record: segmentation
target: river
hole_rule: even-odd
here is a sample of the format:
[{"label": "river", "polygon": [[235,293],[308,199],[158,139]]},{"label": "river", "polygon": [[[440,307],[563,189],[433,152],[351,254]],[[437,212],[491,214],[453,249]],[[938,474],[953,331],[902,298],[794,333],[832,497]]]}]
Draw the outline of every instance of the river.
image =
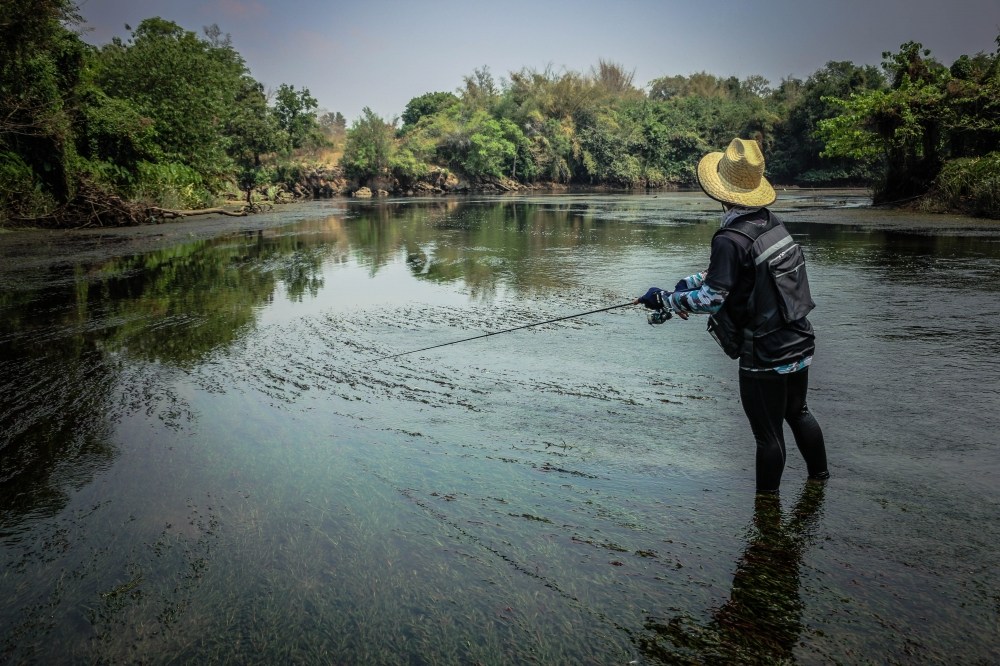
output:
[{"label": "river", "polygon": [[720,210],[700,194],[510,196],[315,202],[261,216],[123,229],[0,234],[0,608],[0,663],[366,663],[370,664],[887,663],[987,663],[997,659],[1000,561],[1000,362],[1000,225],[976,219],[873,210],[862,192],[783,192],[775,206],[807,253],[819,347],[810,374],[810,406],[824,428],[832,477],[825,487],[806,483],[804,462],[790,446],[779,507],[754,503],[753,443],[738,400],[736,368],[708,336],[700,317],[649,327],[642,309],[630,306],[400,356],[405,352],[619,304],[705,267]]}]

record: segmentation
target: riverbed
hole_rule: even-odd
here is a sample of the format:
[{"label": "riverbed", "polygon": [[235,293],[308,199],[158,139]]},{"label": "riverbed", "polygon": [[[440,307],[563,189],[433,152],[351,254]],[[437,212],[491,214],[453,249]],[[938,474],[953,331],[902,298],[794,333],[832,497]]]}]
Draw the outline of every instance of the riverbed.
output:
[{"label": "riverbed", "polygon": [[819,347],[810,374],[810,406],[824,429],[832,477],[825,485],[807,484],[804,464],[791,444],[778,505],[754,501],[753,442],[738,399],[736,367],[711,340],[700,317],[650,327],[641,308],[630,306],[563,320],[568,315],[624,305],[653,285],[665,287],[706,266],[719,206],[698,193],[594,194],[329,201],[295,205],[258,217],[69,232],[23,231],[0,235],[0,623],[0,663],[262,663],[494,664],[763,663],[991,663],[999,643],[1000,455],[1000,225],[979,220],[873,209],[863,191],[789,191],[774,206],[806,251]]}]

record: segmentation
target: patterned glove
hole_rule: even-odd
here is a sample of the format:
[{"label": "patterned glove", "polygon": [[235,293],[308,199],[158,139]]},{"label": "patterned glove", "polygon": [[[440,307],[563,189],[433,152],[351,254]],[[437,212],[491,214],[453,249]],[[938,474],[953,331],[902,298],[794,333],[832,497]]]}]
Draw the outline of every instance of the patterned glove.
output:
[{"label": "patterned glove", "polygon": [[651,287],[644,295],[635,300],[636,302],[643,305],[647,308],[653,310],[661,310],[665,308],[664,300],[669,296],[671,292],[663,290],[657,287]]}]

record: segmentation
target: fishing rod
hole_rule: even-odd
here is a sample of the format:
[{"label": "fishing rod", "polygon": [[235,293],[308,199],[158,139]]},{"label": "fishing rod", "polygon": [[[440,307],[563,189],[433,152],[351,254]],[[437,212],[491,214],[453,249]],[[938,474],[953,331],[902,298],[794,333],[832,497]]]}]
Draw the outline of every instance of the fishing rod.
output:
[{"label": "fishing rod", "polygon": [[403,356],[442,347],[519,330],[580,317],[587,315],[608,311],[636,304],[634,300],[629,302],[589,311],[565,316],[544,321],[531,323],[490,333],[483,334],[475,336],[396,354],[375,359],[375,361],[389,360]]}]

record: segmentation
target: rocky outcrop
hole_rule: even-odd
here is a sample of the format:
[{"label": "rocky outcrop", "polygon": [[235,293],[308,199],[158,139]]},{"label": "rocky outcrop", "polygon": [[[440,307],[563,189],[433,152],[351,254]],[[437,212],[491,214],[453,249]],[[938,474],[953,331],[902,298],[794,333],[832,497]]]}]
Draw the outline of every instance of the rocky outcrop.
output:
[{"label": "rocky outcrop", "polygon": [[483,192],[514,192],[525,188],[524,186],[512,179],[504,177],[486,177],[481,180],[479,185],[476,189]]},{"label": "rocky outcrop", "polygon": [[454,174],[447,170],[438,168],[432,170],[422,177],[407,184],[401,188],[401,193],[409,196],[418,195],[444,194],[461,191],[462,183]]},{"label": "rocky outcrop", "polygon": [[396,191],[395,194],[414,195],[447,194],[477,192],[494,193],[513,192],[531,188],[512,179],[504,177],[487,177],[476,179],[465,179],[445,169],[435,169],[419,179]]},{"label": "rocky outcrop", "polygon": [[309,198],[328,198],[339,195],[348,195],[351,191],[351,184],[345,176],[342,169],[338,167],[330,167],[320,166],[304,171],[299,184]]},{"label": "rocky outcrop", "polygon": [[400,196],[424,196],[468,193],[472,192],[497,193],[515,192],[535,188],[505,177],[487,177],[475,179],[464,178],[445,168],[439,167],[432,168],[428,173],[417,179],[402,181],[391,178],[381,178],[368,182],[360,183],[347,178],[342,169],[336,166],[316,166],[302,170],[299,182],[289,189],[289,193],[296,198],[317,199],[339,196],[350,196],[358,198]]}]

